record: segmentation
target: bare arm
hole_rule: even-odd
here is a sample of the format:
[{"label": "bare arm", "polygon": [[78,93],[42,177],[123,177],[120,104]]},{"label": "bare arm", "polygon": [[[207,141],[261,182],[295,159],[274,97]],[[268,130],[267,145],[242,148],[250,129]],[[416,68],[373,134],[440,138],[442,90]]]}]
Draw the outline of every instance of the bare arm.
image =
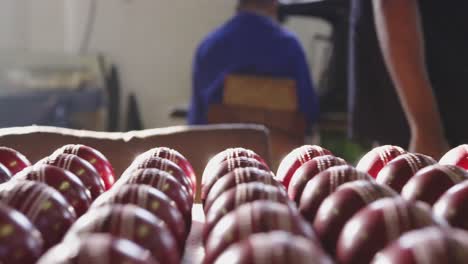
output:
[{"label": "bare arm", "polygon": [[410,151],[420,152],[438,158],[449,148],[444,133],[438,108],[432,89],[425,64],[424,47],[418,4],[416,0],[373,0],[374,13],[376,28],[381,48],[386,64],[396,88],[411,129]]}]

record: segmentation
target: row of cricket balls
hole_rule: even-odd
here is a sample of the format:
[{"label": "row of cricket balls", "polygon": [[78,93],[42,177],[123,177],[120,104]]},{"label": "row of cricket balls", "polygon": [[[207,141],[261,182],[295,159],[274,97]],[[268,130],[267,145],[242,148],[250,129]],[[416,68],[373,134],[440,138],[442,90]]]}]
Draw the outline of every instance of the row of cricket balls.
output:
[{"label": "row of cricket balls", "polygon": [[[216,156],[217,162],[209,161],[202,178],[202,200],[206,218],[203,235],[206,254],[204,263],[223,263],[234,256],[246,261],[262,251],[262,260],[278,261],[282,257],[279,252],[295,252],[294,263],[300,263],[300,255],[305,263],[311,263],[311,258],[320,263],[331,263],[321,249],[339,263],[368,263],[386,260],[390,263],[426,263],[422,258],[435,260],[439,263],[467,263],[468,256],[462,252],[468,252],[468,234],[458,228],[468,228],[468,207],[468,174],[465,170],[468,158],[468,146],[460,146],[447,153],[438,163],[430,157],[421,154],[409,153],[396,146],[384,146],[373,149],[361,159],[355,169],[329,151],[317,146],[304,146],[294,150],[281,162],[278,172],[274,175],[260,156],[251,151],[243,149],[230,149]],[[286,242],[285,234],[265,235],[252,239],[258,243],[249,242],[252,234],[274,231],[280,230],[304,237],[315,245],[314,249],[305,250]],[[439,246],[440,250],[428,251],[421,256],[420,250],[421,244],[430,247]],[[432,226],[438,226],[401,236],[402,243],[398,238],[406,232]],[[277,208],[280,204],[284,207],[281,214]],[[313,227],[313,235],[308,231],[307,226]],[[410,244],[415,248],[404,248]],[[224,163],[218,162],[224,156]],[[271,244],[278,239],[278,245]],[[449,224],[456,229],[448,229]],[[445,248],[451,252],[442,252]],[[285,262],[293,259],[284,258]]]},{"label": "row of cricket balls", "polygon": [[[269,193],[269,197],[249,198],[255,189],[270,188],[261,184],[254,184],[255,181],[278,186],[279,181],[286,186],[290,198],[298,203],[300,211],[307,220],[312,221],[322,201],[339,186],[348,181],[361,180],[369,180],[367,175],[348,166],[344,166],[328,169],[327,168],[345,164],[343,160],[333,157],[330,151],[314,146],[305,146],[295,150],[283,160],[274,180],[270,175],[259,176],[265,180],[255,180],[250,175],[261,174],[269,171],[268,167],[261,157],[250,151],[243,149],[232,149],[222,152],[210,161],[202,177],[202,196],[207,217],[207,222],[204,234],[206,239],[214,225],[226,212],[240,205],[242,199],[250,199],[255,200],[262,199],[279,200],[287,202],[281,192],[271,195],[272,191],[258,191],[258,193]],[[165,148],[157,148],[146,153],[144,162],[134,162],[126,172],[119,182],[128,182],[139,177],[128,177],[130,171],[140,168],[156,168],[147,170],[139,170],[140,178],[133,183],[144,183],[158,187],[154,179],[170,177],[161,177],[161,170],[165,170],[177,180],[172,185],[179,187],[168,189],[181,191],[184,195],[171,195],[172,201],[176,201],[177,206],[185,220],[186,234],[190,227],[192,198],[196,185],[196,179],[189,162],[178,152]],[[86,187],[93,198],[97,197],[103,190],[112,186],[114,179],[112,168],[103,155],[88,147],[79,145],[62,147],[50,158],[39,162],[58,166],[70,170],[84,182],[87,182]],[[406,181],[418,178],[416,172],[423,167],[435,163],[430,157],[417,154],[407,154],[398,147],[386,146],[373,150],[363,158],[356,168],[366,171],[373,176],[378,175],[377,182],[385,183],[394,188],[391,184],[394,179],[401,185],[401,180]],[[52,178],[53,173],[44,173],[46,166],[48,170],[53,171],[52,167],[43,165],[39,171],[39,167],[29,168],[14,177],[18,179],[40,180],[47,183],[48,177]],[[440,163],[451,163],[463,166],[465,146],[462,146],[451,151],[442,159]],[[437,173],[445,174],[454,182],[463,180],[463,175],[460,170],[452,166],[432,166]],[[24,157],[3,163],[8,167],[2,171],[18,172],[23,165],[30,165]],[[236,205],[224,205],[217,196],[228,197],[228,193],[234,194]],[[447,189],[447,182],[439,182],[441,177],[425,176],[430,179],[437,178],[435,186]],[[86,205],[81,211],[76,200],[74,204],[76,212],[80,215],[87,210]],[[236,184],[253,182],[252,184],[231,190]],[[90,173],[94,167],[101,177],[86,177],[97,173]],[[179,240],[180,256],[183,252],[183,240]],[[328,178],[330,186],[326,186],[326,180],[320,183],[319,178]],[[166,188],[166,193],[168,184],[159,185],[160,190]],[[163,162],[154,156],[172,160]],[[54,186],[64,194],[63,186]],[[367,195],[364,200],[371,201],[372,196]],[[318,195],[318,199],[307,198],[308,193],[313,198]],[[234,202],[228,200],[233,198],[225,198],[225,203]],[[449,207],[451,212],[449,216],[453,216],[453,207]],[[64,152],[75,155],[73,159]],[[90,162],[91,166],[85,166],[86,160]],[[222,208],[218,210],[207,210],[211,208]],[[327,251],[334,252],[333,246]],[[80,162],[80,154],[85,162]],[[403,165],[395,165],[400,160],[405,160],[399,162]],[[88,178],[94,178],[99,180],[86,180]],[[329,176],[320,176],[328,172]],[[322,240],[325,248],[327,243]],[[236,179],[233,183],[228,180]],[[381,180],[388,178],[388,182]],[[77,188],[64,188],[68,190]],[[135,190],[127,192],[131,194]],[[172,233],[178,233],[172,229]],[[384,170],[378,171],[385,166]],[[49,184],[53,186],[52,180]]]},{"label": "row of cricket balls", "polygon": [[24,155],[10,148],[0,147],[0,174],[3,182],[0,186],[0,263],[94,263],[180,263],[185,247],[185,243],[191,227],[191,211],[196,185],[195,175],[189,162],[177,151],[164,147],[152,149],[138,156],[117,182],[111,165],[102,153],[90,147],[81,145],[67,145],[33,165]]}]

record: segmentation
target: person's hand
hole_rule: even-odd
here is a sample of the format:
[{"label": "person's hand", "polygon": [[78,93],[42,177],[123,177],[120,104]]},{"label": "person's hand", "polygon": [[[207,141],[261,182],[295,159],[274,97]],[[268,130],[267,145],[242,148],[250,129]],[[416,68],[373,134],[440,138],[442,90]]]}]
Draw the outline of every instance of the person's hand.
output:
[{"label": "person's hand", "polygon": [[429,133],[415,133],[411,138],[409,147],[409,151],[412,152],[428,155],[432,157],[438,161],[450,148],[448,142],[445,137],[438,135],[432,135]]}]

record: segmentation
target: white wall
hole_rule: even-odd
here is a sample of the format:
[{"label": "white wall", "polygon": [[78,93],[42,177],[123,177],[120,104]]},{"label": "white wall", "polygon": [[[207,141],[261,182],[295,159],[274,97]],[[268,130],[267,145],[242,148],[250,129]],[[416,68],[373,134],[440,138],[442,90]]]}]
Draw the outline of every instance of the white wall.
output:
[{"label": "white wall", "polygon": [[29,15],[27,11],[27,6],[28,2],[25,0],[0,0],[0,49],[12,49],[23,50],[27,48],[28,39],[29,35],[28,28],[29,30]]},{"label": "white wall", "polygon": [[[324,63],[329,57],[329,50],[330,44],[328,41],[318,40],[318,35],[325,36],[330,36],[331,32],[331,26],[324,21],[315,18],[301,17],[289,17],[285,24],[286,27],[296,33],[306,53],[311,71],[311,76],[316,84],[324,69]],[[320,88],[316,86],[316,90]]]},{"label": "white wall", "polygon": [[0,49],[6,50],[39,51],[62,52],[65,47],[64,38],[65,30],[64,25],[65,18],[64,9],[65,5],[63,0],[0,0]]},{"label": "white wall", "polygon": [[[64,11],[65,5],[64,0],[26,0],[29,1],[28,7],[29,21],[29,49],[32,51],[63,52],[65,48],[65,15]],[[16,0],[19,1],[26,1],[24,0]]]},{"label": "white wall", "polygon": [[[226,20],[233,12],[234,1],[228,0],[219,1],[207,0],[188,1],[184,0],[133,0],[100,0],[98,8],[98,12],[95,29],[90,47],[91,51],[103,52],[119,65],[121,71],[124,93],[135,92],[140,104],[145,125],[149,127],[172,125],[177,123],[168,119],[168,115],[173,106],[186,104],[190,97],[191,78],[190,77],[193,52],[202,37]],[[83,27],[87,15],[77,15],[74,19],[72,31],[80,37],[74,39],[80,41],[83,34]],[[90,1],[76,0],[74,4],[80,12],[86,13]],[[72,44],[71,48],[76,50],[77,46]]]},{"label": "white wall", "polygon": [[[234,10],[235,0],[198,0],[194,1],[182,0],[98,0],[98,9],[94,31],[89,52],[101,52],[106,55],[119,66],[124,96],[130,92],[135,92],[138,98],[146,127],[158,127],[181,123],[169,119],[168,114],[174,106],[187,104],[190,98],[192,58],[195,48],[203,37],[230,17]],[[6,41],[0,42],[0,47],[23,46],[35,51],[41,50],[78,53],[83,36],[90,0],[0,0],[0,41],[4,35],[13,36],[14,41]],[[292,20],[289,26],[298,32],[308,48],[313,32],[329,30],[326,25],[308,21]],[[26,21],[16,25],[12,24],[19,20]],[[6,12],[6,8],[16,12]],[[24,17],[17,17],[18,12]],[[12,30],[15,26],[19,31]]]}]

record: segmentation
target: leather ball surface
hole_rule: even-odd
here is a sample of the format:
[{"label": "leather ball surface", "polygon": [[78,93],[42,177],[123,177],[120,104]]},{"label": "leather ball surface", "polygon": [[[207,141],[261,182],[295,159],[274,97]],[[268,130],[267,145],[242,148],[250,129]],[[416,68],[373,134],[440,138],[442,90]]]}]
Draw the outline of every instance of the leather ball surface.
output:
[{"label": "leather ball surface", "polygon": [[252,158],[242,157],[237,157],[239,158],[228,159],[215,166],[212,167],[212,170],[206,172],[203,176],[201,190],[201,198],[203,203],[204,203],[212,187],[217,181],[236,169],[239,168],[245,168],[249,167],[256,168],[269,172],[270,172],[269,168],[265,165],[257,160]]},{"label": "leather ball surface", "polygon": [[42,253],[44,244],[41,234],[27,218],[21,213],[3,204],[0,204],[0,263],[19,264],[31,264],[35,263]]},{"label": "leather ball surface", "polygon": [[253,234],[278,230],[286,231],[316,241],[315,236],[311,228],[302,218],[297,211],[292,209],[286,205],[270,201],[256,201],[241,206],[223,217],[216,225],[213,229],[208,238],[205,247],[206,253],[204,263],[211,263],[227,248],[231,245],[249,237]]},{"label": "leather ball surface", "polygon": [[276,178],[288,189],[289,183],[295,172],[301,165],[314,158],[320,156],[329,155],[333,155],[332,152],[319,146],[306,145],[301,147],[297,148],[292,151],[282,160],[277,171]]},{"label": "leather ball surface", "polygon": [[235,244],[228,248],[215,262],[217,264],[232,263],[253,264],[276,263],[313,264],[333,264],[332,259],[324,253],[320,246],[307,239],[300,236],[296,236],[290,233],[282,231],[259,234],[255,234],[243,241]]},{"label": "leather ball surface", "polygon": [[143,159],[147,157],[156,157],[160,158],[167,159],[176,164],[182,169],[185,175],[189,177],[193,191],[194,192],[196,191],[197,183],[197,178],[193,168],[190,162],[179,152],[177,150],[165,147],[159,147],[149,150],[138,157]]},{"label": "leather ball surface", "polygon": [[175,239],[164,222],[146,210],[133,205],[113,205],[93,209],[78,219],[78,221],[71,227],[64,240],[68,243],[74,242],[81,237],[95,233],[106,233],[120,238],[124,238],[132,241],[144,248],[150,251],[152,255],[158,262],[171,264],[180,263],[180,253]]},{"label": "leather ball surface", "polygon": [[150,252],[137,244],[127,239],[119,238],[106,234],[93,234],[72,242],[63,242],[54,247],[41,257],[37,264],[62,264],[66,263],[75,264],[88,264],[92,263],[107,264],[157,264]]},{"label": "leather ball surface", "polygon": [[301,196],[299,204],[299,209],[304,218],[312,224],[318,209],[321,204],[327,197],[338,189],[342,185],[349,182],[360,180],[372,181],[373,180],[369,174],[357,170],[351,166],[347,165],[338,166],[332,167],[316,175],[315,177],[308,181]]},{"label": "leather ball surface", "polygon": [[105,191],[105,187],[104,182],[101,177],[97,171],[90,163],[83,159],[75,155],[71,154],[58,154],[47,158],[38,162],[38,165],[43,164],[55,166],[69,171],[76,175],[83,183],[90,192],[93,200],[97,198],[101,194]]},{"label": "leather ball surface", "polygon": [[[138,160],[133,164],[130,167],[125,173],[130,173],[135,170],[140,169],[152,168],[161,170],[166,172],[173,176],[176,180],[182,184],[186,190],[190,195],[190,196],[194,197],[195,193],[190,179],[178,165],[170,160],[157,157],[149,157],[145,159]],[[121,177],[126,177],[125,175]]]},{"label": "leather ball surface", "polygon": [[468,170],[468,144],[464,144],[454,148],[446,153],[441,159],[438,163],[445,165],[455,165],[465,169],[466,170]]},{"label": "leather ball surface", "polygon": [[53,188],[62,194],[64,197],[74,209],[78,217],[86,212],[91,204],[91,195],[89,191],[78,177],[69,171],[50,165],[38,165],[26,168],[13,177],[14,180],[27,180],[41,182]]},{"label": "leather ball surface", "polygon": [[0,147],[0,164],[3,164],[11,173],[13,175],[17,173],[23,169],[29,166],[31,166],[31,163],[24,155],[17,151],[11,148],[5,147]]},{"label": "leather ball surface", "polygon": [[192,216],[192,202],[191,197],[186,190],[173,176],[166,172],[158,169],[139,169],[130,173],[127,177],[119,179],[116,183],[113,188],[117,189],[121,186],[127,184],[139,184],[148,185],[159,190],[169,197],[174,202],[181,213],[183,215],[186,226],[186,230],[187,234],[191,230]]},{"label": "leather ball surface", "polygon": [[377,147],[373,149],[362,157],[356,166],[356,169],[369,173],[373,178],[376,178],[381,169],[385,166],[391,161],[402,154],[406,154],[406,151],[402,148],[397,146],[389,145],[385,145],[383,146]]},{"label": "leather ball surface", "polygon": [[77,156],[85,160],[91,164],[97,171],[103,180],[104,181],[105,189],[108,190],[111,188],[115,181],[115,174],[112,165],[109,161],[101,152],[94,148],[84,145],[76,144],[69,144],[71,145],[66,145],[56,151],[53,155],[62,153],[67,154],[72,154]]},{"label": "leather ball surface", "polygon": [[271,173],[257,168],[247,167],[249,168],[239,168],[234,170],[230,172],[220,179],[214,184],[205,200],[204,206],[203,208],[206,213],[217,198],[225,192],[231,189],[240,184],[254,182],[260,182],[267,185],[271,185],[285,190],[282,184],[275,180]]},{"label": "leather ball surface", "polygon": [[213,204],[213,205],[207,213],[205,219],[203,237],[205,242],[212,229],[219,221],[222,217],[244,204],[259,200],[265,200],[272,201],[284,204],[288,204],[290,201],[284,189],[269,185],[257,182],[251,182],[238,185],[222,194]]},{"label": "leather ball surface", "polygon": [[433,206],[433,211],[435,216],[445,219],[452,226],[468,230],[468,181],[464,182],[456,185],[451,188],[445,193],[442,196]]},{"label": "leather ball surface", "polygon": [[235,159],[241,157],[251,158],[256,160],[268,167],[268,165],[262,157],[253,151],[249,149],[243,148],[230,148],[216,154],[216,155],[209,160],[206,166],[202,176],[202,180],[208,178],[206,174],[210,174],[217,166],[223,162],[230,159]]},{"label": "leather ball surface", "polygon": [[92,207],[93,209],[107,205],[118,204],[133,204],[149,211],[154,215],[158,217],[165,222],[170,231],[177,240],[180,250],[184,250],[186,236],[189,234],[186,232],[184,219],[176,204],[169,197],[159,190],[146,185],[128,184],[104,193],[93,202]]},{"label": "leather ball surface", "polygon": [[393,242],[383,250],[377,253],[372,263],[420,264],[430,263],[449,264],[459,264],[468,263],[468,247],[462,243],[459,242],[453,235],[451,231],[433,227],[429,227],[423,229],[412,231],[402,235],[399,239]]},{"label": "leather ball surface", "polygon": [[2,183],[6,182],[10,180],[12,176],[12,174],[8,168],[1,164],[0,165],[0,183]]},{"label": "leather ball surface", "polygon": [[76,215],[73,208],[59,192],[52,188],[42,183],[31,181],[11,181],[0,185],[0,202],[9,206],[23,213],[34,225],[41,232],[44,242],[44,248],[47,249],[60,242],[66,232],[76,219]]},{"label": "leather ball surface", "polygon": [[458,166],[452,165],[440,165],[438,164],[429,166],[417,172],[408,182],[403,188],[402,193],[403,198],[414,201],[417,200],[425,202],[432,206],[449,188],[463,181],[468,180],[468,172]]},{"label": "leather ball surface", "polygon": [[361,210],[347,222],[340,235],[337,246],[337,259],[339,263],[369,263],[377,252],[383,249],[393,241],[397,239],[404,233],[409,231],[426,227],[436,224],[431,214],[430,208],[424,204],[416,202],[411,202],[398,198],[393,199],[387,198],[375,202]]},{"label": "leather ball surface", "polygon": [[387,186],[381,185],[371,181],[355,181],[344,184],[340,187],[323,201],[318,210],[313,225],[317,235],[327,252],[334,255],[336,252],[336,247],[338,239],[346,223],[360,210],[371,203],[380,199],[391,197],[398,197],[397,193]]},{"label": "leather ball surface", "polygon": [[299,205],[302,194],[305,187],[309,180],[313,179],[317,175],[322,172],[330,168],[335,166],[346,165],[346,161],[340,158],[333,156],[329,155],[325,155],[314,158],[306,162],[299,167],[296,171],[292,177],[287,189],[290,199],[296,202],[297,205]]},{"label": "leather ball surface", "polygon": [[409,180],[412,177],[421,169],[430,165],[436,164],[436,161],[430,157],[422,154],[407,153],[399,156],[387,164],[379,173],[376,179],[378,183],[387,185],[399,193],[400,193],[404,186]]}]

